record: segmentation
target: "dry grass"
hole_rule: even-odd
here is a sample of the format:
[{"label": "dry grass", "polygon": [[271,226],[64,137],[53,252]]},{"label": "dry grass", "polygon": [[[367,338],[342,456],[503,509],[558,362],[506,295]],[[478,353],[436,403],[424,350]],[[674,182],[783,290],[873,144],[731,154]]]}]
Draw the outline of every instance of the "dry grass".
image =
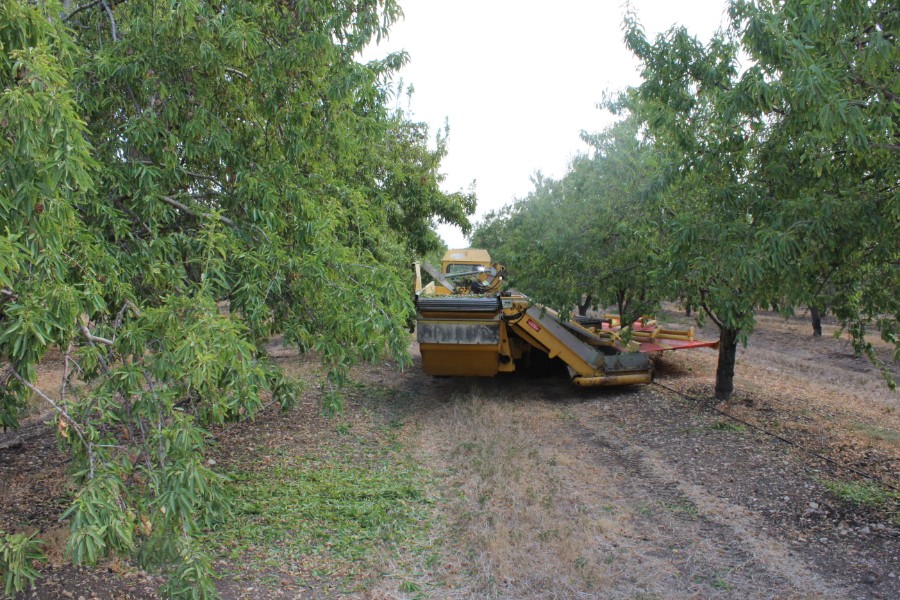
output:
[{"label": "dry grass", "polygon": [[[484,383],[445,402],[433,402],[418,413],[421,417],[408,442],[419,445],[423,460],[442,475],[447,547],[434,579],[445,581],[445,588],[426,595],[437,598],[594,598],[679,597],[734,598],[753,588],[760,594],[807,590],[807,597],[817,597],[818,582],[774,540],[760,532],[759,524],[730,501],[715,498],[696,486],[686,486],[664,458],[643,447],[632,446],[627,435],[606,423],[604,402],[562,403],[535,398],[535,388],[513,384],[510,389]],[[753,569],[777,575],[753,578]],[[737,546],[748,549],[745,554],[736,553]]]},{"label": "dry grass", "polygon": [[900,450],[900,431],[885,429],[881,427],[860,423],[851,425],[857,430],[866,438],[870,440],[875,440],[883,442]]},{"label": "dry grass", "polygon": [[68,525],[59,525],[51,527],[40,533],[38,537],[46,543],[42,547],[42,551],[51,565],[60,566],[67,563],[66,546],[70,532]]},{"label": "dry grass", "polygon": [[604,559],[602,549],[609,545],[603,538],[618,527],[615,521],[586,508],[564,485],[565,472],[576,461],[535,438],[532,432],[545,430],[547,421],[560,419],[560,412],[544,403],[529,403],[525,409],[504,397],[487,399],[474,392],[464,396],[456,396],[435,415],[437,420],[427,428],[444,433],[441,439],[432,438],[429,454],[446,459],[447,482],[456,498],[448,510],[452,534],[459,542],[459,564],[444,565],[450,577],[458,571],[466,582],[456,594],[469,597],[562,598],[592,597],[608,585],[612,570]]}]

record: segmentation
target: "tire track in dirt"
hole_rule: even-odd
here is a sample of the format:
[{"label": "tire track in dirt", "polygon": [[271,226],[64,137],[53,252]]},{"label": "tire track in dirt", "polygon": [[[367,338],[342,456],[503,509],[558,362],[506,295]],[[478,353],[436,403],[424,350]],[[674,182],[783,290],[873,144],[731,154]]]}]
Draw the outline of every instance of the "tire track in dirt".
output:
[{"label": "tire track in dirt", "polygon": [[[419,445],[426,453],[425,461],[447,475],[444,496],[459,498],[449,505],[447,513],[460,543],[448,560],[465,579],[453,585],[459,597],[504,596],[523,598],[553,597],[562,598],[589,597],[627,598],[639,594],[661,597],[762,597],[780,595],[798,596],[799,587],[780,585],[754,563],[751,578],[732,575],[733,565],[750,563],[752,558],[739,550],[741,542],[715,521],[665,510],[667,506],[691,507],[675,482],[649,469],[644,455],[611,433],[587,426],[559,403],[535,398],[535,394],[514,383],[509,391],[475,384],[466,394],[450,385],[440,385],[450,401],[422,413],[426,418],[419,423]],[[777,590],[775,594],[757,594],[761,587]],[[541,381],[544,392],[556,382]]]},{"label": "tire track in dirt", "polygon": [[586,423],[578,419],[583,441],[597,447],[596,460],[613,463],[617,485],[629,502],[652,507],[644,512],[638,526],[642,541],[675,567],[678,587],[685,591],[703,592],[696,584],[702,581],[708,582],[724,597],[823,597],[846,596],[848,591],[833,587],[815,574],[779,542],[768,537],[760,523],[743,508],[713,495],[700,486],[683,482],[683,476],[656,451],[629,440],[626,434],[608,422]]},{"label": "tire track in dirt", "polygon": [[833,465],[812,461],[775,440],[738,427],[717,415],[671,394],[659,393],[655,388],[643,388],[635,394],[599,396],[591,400],[570,405],[570,409],[587,429],[618,441],[630,453],[640,453],[643,467],[691,501],[702,515],[732,529],[733,534],[747,540],[746,550],[766,567],[805,592],[832,597],[867,598],[896,598],[900,592],[897,570],[900,542],[897,525],[880,514],[840,503],[826,491],[823,481],[834,478]]},{"label": "tire track in dirt", "polygon": [[[590,598],[891,598],[897,582],[886,577],[891,568],[891,530],[870,542],[886,541],[885,549],[866,549],[866,541],[839,538],[829,522],[828,544],[802,545],[805,523],[832,509],[815,479],[819,472],[800,463],[771,440],[719,429],[718,417],[660,394],[650,387],[584,391],[574,390],[563,380],[431,380],[413,375],[406,383],[421,398],[411,410],[417,423],[412,444],[422,451],[421,460],[445,477],[443,495],[452,499],[445,508],[456,544],[447,549],[449,597]],[[802,510],[812,498],[823,506],[816,515]],[[802,505],[799,510],[772,509],[773,502]],[[590,570],[590,578],[571,564],[573,560]],[[545,539],[548,529],[568,540]],[[531,502],[536,490],[550,502]],[[865,573],[881,573],[874,584]]]}]

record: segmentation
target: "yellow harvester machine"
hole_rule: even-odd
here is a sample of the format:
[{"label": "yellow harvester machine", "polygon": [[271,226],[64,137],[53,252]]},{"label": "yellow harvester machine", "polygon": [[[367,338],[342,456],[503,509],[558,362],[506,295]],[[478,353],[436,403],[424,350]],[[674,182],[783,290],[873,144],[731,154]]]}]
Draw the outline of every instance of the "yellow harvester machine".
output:
[{"label": "yellow harvester machine", "polygon": [[[603,386],[650,383],[654,374],[648,353],[686,348],[715,347],[718,343],[693,340],[693,330],[674,330],[658,327],[653,320],[631,324],[631,341],[623,344],[619,319],[611,314],[595,320],[579,319],[564,321],[555,311],[534,303],[520,292],[502,290],[504,271],[502,266],[492,261],[487,251],[478,249],[449,250],[443,258],[440,272],[426,263],[416,266],[417,337],[425,371],[429,374],[443,376],[493,376],[500,372],[513,372],[519,365],[528,363],[532,352],[539,351],[564,362],[574,383],[581,386]],[[434,281],[422,287],[420,267],[430,273]]]}]

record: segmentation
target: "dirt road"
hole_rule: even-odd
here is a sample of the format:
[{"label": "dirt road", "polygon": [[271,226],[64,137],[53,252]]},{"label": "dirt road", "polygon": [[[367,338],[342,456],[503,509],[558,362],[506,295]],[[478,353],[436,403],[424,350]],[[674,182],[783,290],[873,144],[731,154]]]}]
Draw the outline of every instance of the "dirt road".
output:
[{"label": "dirt road", "polygon": [[444,466],[448,490],[460,490],[452,511],[460,561],[458,597],[501,596],[517,598],[578,597],[629,598],[637,597],[774,598],[897,597],[900,593],[897,569],[900,546],[895,523],[865,523],[865,515],[849,514],[830,499],[819,481],[827,475],[822,467],[801,461],[778,441],[737,428],[657,387],[578,394],[556,382],[540,381],[540,391],[529,385],[474,386],[467,394],[452,384],[439,383],[434,392],[452,398],[419,418],[417,438],[428,464]]}]

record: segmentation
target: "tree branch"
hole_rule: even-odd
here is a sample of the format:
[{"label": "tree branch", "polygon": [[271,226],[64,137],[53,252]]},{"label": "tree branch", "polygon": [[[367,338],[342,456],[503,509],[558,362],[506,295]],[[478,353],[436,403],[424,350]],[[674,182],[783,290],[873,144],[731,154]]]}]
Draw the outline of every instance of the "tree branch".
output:
[{"label": "tree branch", "polygon": [[94,7],[100,4],[100,0],[94,0],[96,1],[89,2],[83,5],[76,7],[73,11],[63,18],[63,21],[68,21],[70,20],[79,13]]},{"label": "tree branch", "polygon": [[67,411],[39,389],[25,379],[18,373],[14,367],[10,367],[11,374],[21,383],[48,403],[72,427],[87,450],[89,457],[89,465],[90,470],[89,475],[90,479],[94,479],[94,463],[93,444],[87,441],[85,437],[84,432],[80,425],[69,415]]},{"label": "tree branch", "polygon": [[116,21],[109,6],[105,0],[100,0],[101,5],[105,10],[110,20],[111,30],[111,36],[114,43],[118,41]]},{"label": "tree branch", "polygon": [[725,328],[725,326],[714,314],[708,306],[706,302],[706,289],[700,289],[700,305],[704,311],[720,330]]},{"label": "tree branch", "polygon": [[85,338],[91,343],[97,343],[109,346],[113,346],[115,341],[93,335],[84,324],[80,324],[80,329]]},{"label": "tree branch", "polygon": [[[85,337],[90,345],[94,346],[98,343],[111,346],[115,343],[113,341],[98,337],[93,335],[83,323],[79,322],[79,329]],[[98,359],[105,373],[109,373],[109,366],[102,354],[103,353],[98,354]]]},{"label": "tree branch", "polygon": [[69,363],[71,359],[71,353],[74,345],[70,342],[64,356],[64,370],[60,386],[60,402],[64,404],[67,387],[69,380]]},{"label": "tree branch", "polygon": [[[106,4],[105,0],[94,0],[78,6],[67,15],[63,17],[62,21],[68,21],[80,13],[102,4]],[[110,0],[108,9],[124,2],[125,0]],[[71,4],[70,0],[64,3],[63,9],[67,8]]]},{"label": "tree branch", "polygon": [[236,69],[229,67],[224,67],[224,70],[228,73],[230,73],[238,76],[245,79],[248,79],[249,77],[247,74],[240,71]]},{"label": "tree branch", "polygon": [[185,170],[183,172],[187,175],[196,178],[210,181],[218,183],[218,179],[216,177],[197,173]]},{"label": "tree branch", "polygon": [[220,215],[195,210],[173,198],[168,196],[160,196],[159,199],[166,203],[191,215],[197,217],[213,218],[219,220],[223,223],[237,230],[238,228],[235,222],[228,218]]}]

